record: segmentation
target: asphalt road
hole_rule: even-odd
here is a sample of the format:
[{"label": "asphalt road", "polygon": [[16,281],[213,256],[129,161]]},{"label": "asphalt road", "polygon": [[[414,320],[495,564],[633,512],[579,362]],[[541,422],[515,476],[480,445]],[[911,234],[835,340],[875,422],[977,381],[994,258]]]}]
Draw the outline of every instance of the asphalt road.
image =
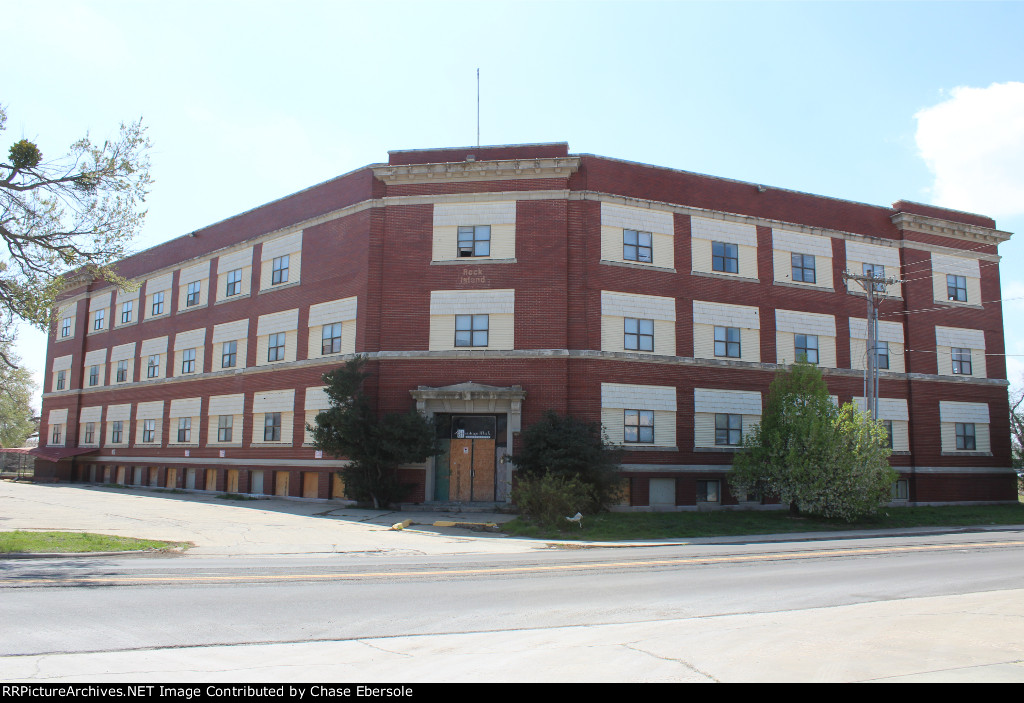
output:
[{"label": "asphalt road", "polygon": [[[186,556],[157,558],[106,557],[0,560],[0,679],[7,681],[245,682],[312,681],[394,682],[467,681],[1024,681],[1024,530],[1009,528],[957,534],[790,538],[767,544],[758,539],[617,548],[568,549],[480,534],[386,530],[392,516],[336,520],[333,506],[309,504],[223,505],[211,499],[88,490],[0,489],[0,514],[9,527],[62,520],[69,529],[132,530],[141,537],[172,533],[200,544]],[[302,552],[303,539],[331,547]]]}]

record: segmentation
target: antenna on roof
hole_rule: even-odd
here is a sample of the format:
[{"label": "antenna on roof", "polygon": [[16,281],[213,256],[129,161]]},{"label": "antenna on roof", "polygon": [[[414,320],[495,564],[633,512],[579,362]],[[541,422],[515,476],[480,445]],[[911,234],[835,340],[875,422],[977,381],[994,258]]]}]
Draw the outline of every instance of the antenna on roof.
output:
[{"label": "antenna on roof", "polygon": [[479,149],[480,143],[480,71],[479,66],[476,71],[477,83],[477,146]]}]

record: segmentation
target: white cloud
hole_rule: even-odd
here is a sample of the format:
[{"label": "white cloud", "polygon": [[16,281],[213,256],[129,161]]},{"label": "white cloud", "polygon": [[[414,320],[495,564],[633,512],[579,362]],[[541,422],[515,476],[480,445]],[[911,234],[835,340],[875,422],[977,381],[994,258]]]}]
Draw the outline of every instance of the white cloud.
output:
[{"label": "white cloud", "polygon": [[952,90],[949,99],[915,114],[918,123],[916,141],[920,153],[935,177],[931,198],[936,205],[1001,217],[1024,214],[1024,114],[1024,83],[1020,82],[995,83],[987,88],[957,87]]}]

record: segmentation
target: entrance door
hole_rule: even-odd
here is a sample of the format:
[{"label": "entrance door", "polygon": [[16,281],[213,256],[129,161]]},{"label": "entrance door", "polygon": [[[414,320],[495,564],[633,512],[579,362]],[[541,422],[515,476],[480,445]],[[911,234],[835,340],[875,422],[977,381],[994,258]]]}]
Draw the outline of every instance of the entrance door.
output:
[{"label": "entrance door", "polygon": [[275,495],[282,496],[289,496],[289,473],[286,471],[277,471],[275,474]]},{"label": "entrance door", "polygon": [[239,493],[239,470],[227,470],[227,493]]},{"label": "entrance door", "polygon": [[492,416],[453,416],[451,424],[451,438],[448,450],[449,465],[448,486],[448,499],[458,501],[495,501],[496,418]]},{"label": "entrance door", "polygon": [[302,494],[304,498],[318,498],[318,488],[319,472],[303,472],[303,492]]}]

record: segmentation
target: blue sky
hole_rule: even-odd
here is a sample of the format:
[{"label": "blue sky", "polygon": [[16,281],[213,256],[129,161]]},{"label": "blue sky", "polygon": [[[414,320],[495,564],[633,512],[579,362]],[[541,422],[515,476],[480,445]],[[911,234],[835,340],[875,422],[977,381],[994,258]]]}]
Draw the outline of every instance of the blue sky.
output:
[{"label": "blue sky", "polygon": [[[154,182],[146,226],[136,245],[143,249],[372,162],[386,161],[388,150],[473,144],[476,140],[476,68],[481,70],[481,143],[488,144],[568,141],[570,149],[881,205],[907,199],[988,214],[1017,237],[1000,247],[1007,351],[1012,382],[1024,375],[1024,337],[1015,324],[1024,310],[1024,47],[1024,3],[580,2],[138,2],[34,2],[4,6],[6,61],[0,91],[10,119],[0,147],[25,137],[36,141],[46,156],[56,156],[88,129],[95,138],[114,135],[120,122],[142,116],[150,128]],[[21,355],[41,380],[45,343],[42,334],[23,329]]]}]

